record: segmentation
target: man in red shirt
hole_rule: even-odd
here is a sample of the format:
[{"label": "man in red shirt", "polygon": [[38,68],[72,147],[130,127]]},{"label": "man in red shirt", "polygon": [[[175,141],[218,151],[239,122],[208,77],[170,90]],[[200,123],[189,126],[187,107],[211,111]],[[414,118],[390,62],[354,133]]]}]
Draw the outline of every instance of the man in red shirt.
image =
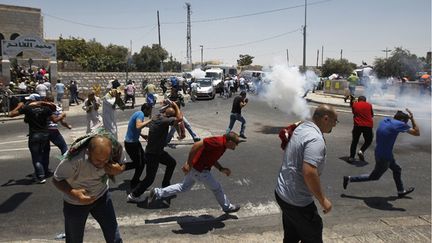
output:
[{"label": "man in red shirt", "polygon": [[212,175],[210,171],[213,166],[223,173],[228,176],[231,174],[231,170],[221,166],[218,160],[224,153],[228,147],[228,149],[235,150],[236,146],[242,141],[237,134],[233,132],[230,132],[222,136],[209,137],[194,144],[191,149],[187,161],[182,168],[183,171],[186,175],[182,182],[163,188],[155,188],[150,191],[148,203],[152,203],[156,199],[167,198],[177,193],[185,192],[190,190],[197,180],[202,182],[208,188],[212,191],[223,211],[227,213],[237,212],[241,207],[237,205],[231,204],[224,192],[220,184]]},{"label": "man in red shirt", "polygon": [[353,103],[352,108],[353,118],[354,122],[354,126],[352,132],[352,142],[350,148],[350,156],[347,162],[354,162],[355,153],[359,139],[362,133],[364,138],[364,143],[360,149],[357,154],[359,156],[360,160],[364,161],[364,153],[371,144],[373,139],[373,130],[372,132],[373,124],[373,115],[374,117],[372,106],[370,103],[366,102],[366,96],[359,96],[357,102]]}]

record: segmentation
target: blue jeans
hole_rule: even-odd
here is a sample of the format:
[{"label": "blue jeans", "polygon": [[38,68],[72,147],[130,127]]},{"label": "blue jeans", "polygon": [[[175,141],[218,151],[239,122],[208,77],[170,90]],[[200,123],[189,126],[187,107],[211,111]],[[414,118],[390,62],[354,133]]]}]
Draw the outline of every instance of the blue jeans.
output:
[{"label": "blue jeans", "polygon": [[240,135],[244,135],[244,133],[246,125],[246,121],[242,115],[237,113],[231,113],[230,118],[229,128],[227,129],[227,133],[231,131],[234,125],[235,121],[239,121],[241,122],[241,126]]},{"label": "blue jeans", "polygon": [[[183,116],[183,122],[185,126],[185,127],[189,133],[192,137],[194,139],[199,137],[193,132],[193,131],[190,124],[186,118],[187,117]],[[176,130],[175,126],[171,126],[171,128],[167,136],[166,143],[167,144],[169,144],[171,142],[172,138],[174,135],[176,131]]]},{"label": "blue jeans", "polygon": [[104,235],[105,241],[111,243],[117,243],[122,241],[119,231],[115,213],[109,192],[107,192],[93,203],[89,205],[75,205],[64,202],[63,212],[65,220],[65,226],[66,242],[69,243],[79,242],[79,243],[83,242],[84,230],[87,218],[90,213],[100,225]]},{"label": "blue jeans", "polygon": [[35,132],[37,133],[29,133],[28,146],[31,154],[33,166],[34,166],[36,176],[40,179],[44,179],[48,172],[49,162],[49,154],[50,150],[49,137],[48,133]]},{"label": "blue jeans", "polygon": [[349,88],[348,86],[351,95],[354,96],[356,87],[357,86],[349,85]]},{"label": "blue jeans", "polygon": [[61,101],[63,97],[64,93],[57,93],[57,99],[56,97],[57,102],[61,103]]},{"label": "blue jeans", "polygon": [[63,137],[59,131],[58,129],[49,129],[49,140],[60,149],[62,155],[68,150],[67,145]]},{"label": "blue jeans", "polygon": [[403,183],[401,177],[401,168],[396,162],[394,159],[388,160],[383,159],[375,157],[376,162],[374,170],[368,175],[368,174],[361,175],[357,176],[350,176],[350,182],[357,182],[370,181],[379,180],[379,179],[388,169],[389,168],[392,170],[393,174],[393,178],[395,182],[398,192],[400,192],[404,191],[404,188]]}]

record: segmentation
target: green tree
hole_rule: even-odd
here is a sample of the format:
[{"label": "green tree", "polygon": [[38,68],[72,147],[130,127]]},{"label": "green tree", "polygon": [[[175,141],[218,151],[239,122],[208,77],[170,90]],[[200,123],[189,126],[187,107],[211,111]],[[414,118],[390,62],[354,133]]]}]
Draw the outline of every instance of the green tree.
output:
[{"label": "green tree", "polygon": [[331,75],[334,73],[344,76],[348,76],[356,67],[356,64],[352,63],[351,63],[346,59],[332,59],[330,58],[326,60],[321,69],[322,73],[322,76],[326,77]]},{"label": "green tree", "polygon": [[402,47],[396,47],[392,52],[389,58],[376,58],[374,62],[374,70],[378,78],[392,77],[408,77],[411,79],[415,79],[416,73],[423,70],[424,62],[422,59],[411,53],[407,50],[402,49]]},{"label": "green tree", "polygon": [[135,53],[132,58],[137,70],[137,71],[156,72],[160,70],[160,63],[167,58],[168,54],[168,52],[157,44],[153,44],[152,47],[146,46],[142,47],[139,53]]},{"label": "green tree", "polygon": [[181,63],[177,61],[176,60],[171,54],[167,62],[164,63],[164,71],[173,72],[180,72],[181,70]]},{"label": "green tree", "polygon": [[244,54],[240,54],[239,57],[239,59],[237,61],[238,66],[244,66],[251,65],[253,61],[254,57],[247,54],[243,55]]},{"label": "green tree", "polygon": [[86,41],[83,39],[75,38],[73,37],[69,39],[64,39],[60,37],[57,43],[57,58],[58,60],[69,61],[76,61],[77,58],[82,55],[86,55],[87,50]]}]

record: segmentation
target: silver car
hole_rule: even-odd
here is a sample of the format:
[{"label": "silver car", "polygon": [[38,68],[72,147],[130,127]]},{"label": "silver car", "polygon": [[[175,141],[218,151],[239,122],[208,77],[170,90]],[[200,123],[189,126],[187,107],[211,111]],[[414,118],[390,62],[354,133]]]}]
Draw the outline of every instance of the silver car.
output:
[{"label": "silver car", "polygon": [[200,78],[195,80],[198,85],[197,92],[196,94],[197,98],[205,98],[214,99],[216,93],[216,89],[215,88],[212,84],[212,78]]}]

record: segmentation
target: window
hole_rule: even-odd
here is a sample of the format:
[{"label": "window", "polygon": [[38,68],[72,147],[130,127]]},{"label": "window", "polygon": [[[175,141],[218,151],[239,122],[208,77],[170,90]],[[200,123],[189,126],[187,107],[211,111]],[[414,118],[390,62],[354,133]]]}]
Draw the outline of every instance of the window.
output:
[{"label": "window", "polygon": [[21,35],[18,35],[20,34],[15,33],[11,35],[10,40],[14,40]]}]

